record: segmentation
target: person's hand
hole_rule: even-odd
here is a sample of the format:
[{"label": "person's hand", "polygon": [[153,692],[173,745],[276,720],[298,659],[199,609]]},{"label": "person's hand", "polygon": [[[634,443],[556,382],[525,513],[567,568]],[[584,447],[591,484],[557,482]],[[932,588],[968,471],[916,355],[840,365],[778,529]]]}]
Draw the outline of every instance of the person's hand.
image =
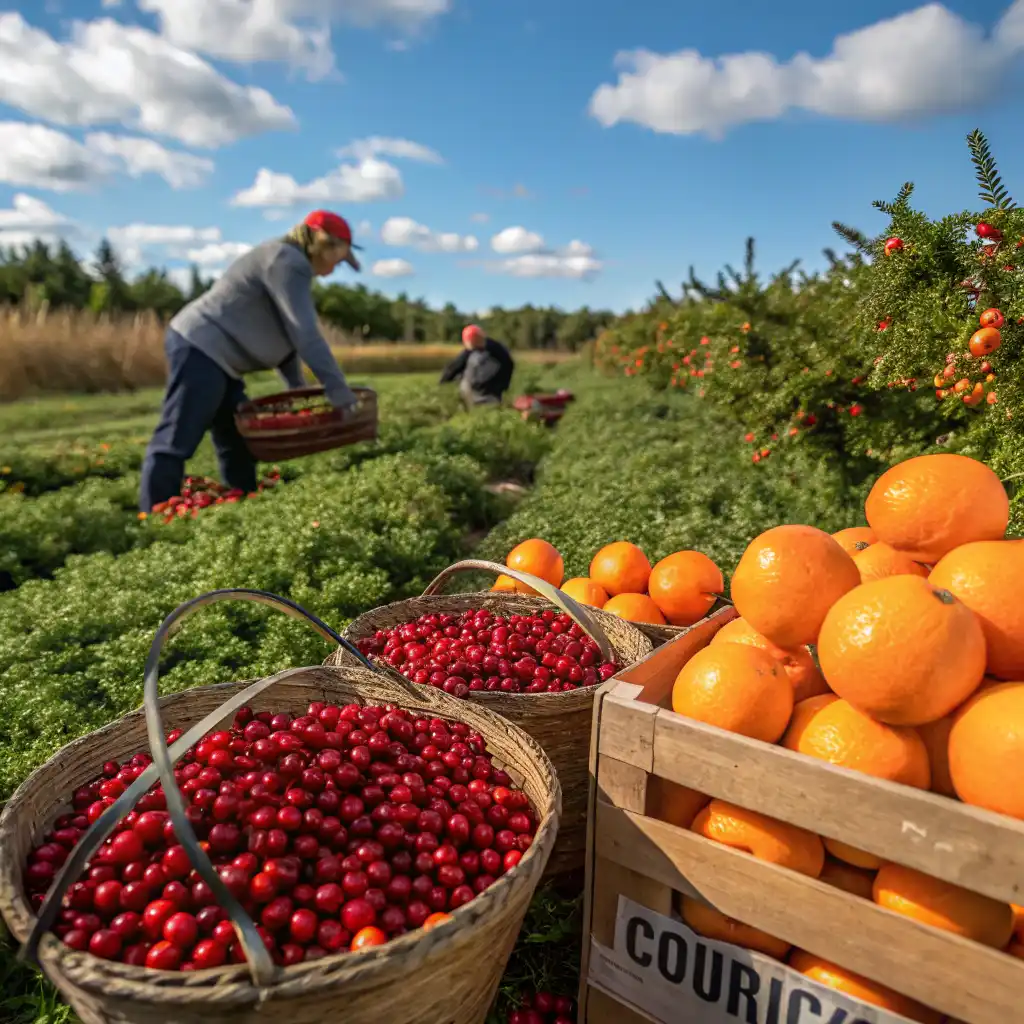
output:
[{"label": "person's hand", "polygon": [[342,413],[343,416],[353,411],[358,405],[358,398],[354,392],[348,390],[343,394],[337,397],[331,402],[335,409]]}]

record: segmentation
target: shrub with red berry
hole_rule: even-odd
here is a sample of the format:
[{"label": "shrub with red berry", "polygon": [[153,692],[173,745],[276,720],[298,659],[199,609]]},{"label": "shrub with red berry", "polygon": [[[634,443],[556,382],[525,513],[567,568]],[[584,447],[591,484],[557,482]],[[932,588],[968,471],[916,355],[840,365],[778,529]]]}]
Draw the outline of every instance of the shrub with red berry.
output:
[{"label": "shrub with red berry", "polygon": [[618,670],[615,662],[602,662],[598,645],[568,616],[548,609],[533,615],[500,615],[483,608],[455,614],[428,613],[411,622],[380,631],[356,643],[364,655],[384,661],[414,683],[435,686],[456,697],[466,697],[470,692],[537,693],[567,692],[604,682]]},{"label": "shrub with red berry", "polygon": [[[491,759],[482,736],[465,725],[394,708],[313,702],[302,716],[240,708],[231,728],[208,734],[176,764],[173,774],[187,802],[187,816],[223,882],[249,913],[275,962],[282,966],[381,944],[408,931],[433,926],[515,868],[532,843],[539,821],[527,797]],[[106,959],[163,970],[187,971],[245,961],[232,925],[176,838],[160,785],[143,796],[89,863],[85,875],[68,889],[54,931],[67,946]],[[31,903],[38,910],[57,872],[88,828],[145,768],[151,758],[139,752],[124,763],[107,762],[94,781],[73,791],[70,807],[29,855],[24,877]]]},{"label": "shrub with red berry", "polygon": [[[1002,182],[986,138],[975,130],[967,139],[983,209],[932,220],[911,206],[912,185],[906,184],[893,202],[874,205],[891,219],[885,234],[872,241],[847,228],[847,238],[873,260],[859,308],[860,325],[865,332],[877,321],[885,321],[887,330],[878,334],[876,365],[869,382],[876,391],[894,380],[917,378],[942,420],[936,434],[950,435],[951,447],[987,462],[1004,478],[1024,476],[1024,211],[1016,206]],[[1024,529],[1024,489],[1017,487],[1011,530]],[[902,250],[881,257],[882,238],[899,234],[905,244]]]}]

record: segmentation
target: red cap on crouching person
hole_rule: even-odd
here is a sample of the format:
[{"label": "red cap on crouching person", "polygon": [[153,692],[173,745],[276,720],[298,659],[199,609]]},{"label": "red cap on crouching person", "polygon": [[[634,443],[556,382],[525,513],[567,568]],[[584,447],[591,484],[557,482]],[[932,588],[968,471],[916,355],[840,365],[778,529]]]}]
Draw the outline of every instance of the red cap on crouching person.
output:
[{"label": "red cap on crouching person", "polygon": [[464,344],[473,347],[478,346],[486,340],[486,335],[482,328],[472,323],[464,328],[462,334],[462,340]]},{"label": "red cap on crouching person", "polygon": [[322,231],[336,239],[349,243],[350,251],[345,260],[357,271],[361,270],[359,262],[351,250],[361,250],[361,246],[354,244],[350,225],[343,217],[329,211],[318,210],[309,214],[305,219],[304,224],[312,229]]}]

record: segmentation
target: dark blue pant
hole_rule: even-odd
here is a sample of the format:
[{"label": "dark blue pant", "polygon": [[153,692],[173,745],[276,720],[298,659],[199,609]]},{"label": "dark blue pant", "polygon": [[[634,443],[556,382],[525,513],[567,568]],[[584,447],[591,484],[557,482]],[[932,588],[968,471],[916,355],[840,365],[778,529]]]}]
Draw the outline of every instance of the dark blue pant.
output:
[{"label": "dark blue pant", "polygon": [[139,505],[142,511],[149,512],[154,505],[181,493],[186,461],[193,456],[206,432],[210,430],[223,481],[227,486],[249,492],[257,487],[256,465],[236,427],[234,416],[237,406],[246,399],[243,383],[227,374],[213,361],[189,344],[175,332],[168,330],[165,342],[168,364],[168,382],[159,423],[149,444],[142,470]]}]

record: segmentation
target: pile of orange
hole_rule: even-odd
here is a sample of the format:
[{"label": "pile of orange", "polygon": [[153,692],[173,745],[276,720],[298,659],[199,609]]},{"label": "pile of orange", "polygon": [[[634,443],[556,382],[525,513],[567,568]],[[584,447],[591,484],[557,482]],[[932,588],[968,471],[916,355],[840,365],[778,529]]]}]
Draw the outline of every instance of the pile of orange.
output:
[{"label": "pile of orange", "polygon": [[[617,541],[603,547],[593,556],[587,577],[577,577],[564,581],[564,560],[556,548],[545,540],[534,538],[517,545],[506,558],[506,565],[546,580],[580,603],[604,610],[632,622],[659,625],[689,626],[705,617],[725,587],[721,571],[710,558],[700,552],[687,550],[672,553],[653,566],[641,547],[626,541]],[[500,576],[492,590],[531,593],[531,589],[507,576]]]},{"label": "pile of orange", "polygon": [[[802,525],[775,526],[754,539],[742,556],[731,579],[731,597],[739,614],[679,671],[672,693],[672,709],[691,718],[888,781],[931,791],[1024,821],[1024,540],[1007,539],[1008,497],[996,474],[980,462],[955,454],[916,457],[891,468],[879,478],[865,502],[867,523],[833,535]],[[663,782],[653,795],[649,812],[712,839],[821,880],[921,922],[1024,957],[1024,911],[838,842]],[[928,1008],[686,898],[680,912],[693,930],[783,959],[812,978],[921,1022],[940,1019]]]}]

